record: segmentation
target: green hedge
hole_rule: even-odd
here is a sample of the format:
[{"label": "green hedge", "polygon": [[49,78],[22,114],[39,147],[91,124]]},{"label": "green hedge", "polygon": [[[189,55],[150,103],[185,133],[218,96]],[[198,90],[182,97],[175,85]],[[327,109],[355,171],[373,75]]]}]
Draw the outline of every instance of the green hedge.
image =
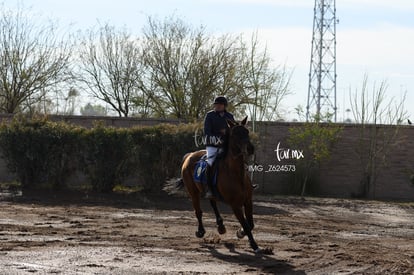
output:
[{"label": "green hedge", "polygon": [[162,124],[153,127],[139,128],[134,128],[130,130],[133,142],[135,146],[135,151],[134,155],[136,159],[135,163],[138,165],[138,172],[140,177],[144,179],[146,189],[153,190],[160,190],[164,180],[178,175],[183,155],[188,152],[196,150],[194,139],[194,133],[196,125],[181,125],[177,126],[173,125]]},{"label": "green hedge", "polygon": [[78,141],[81,134],[84,130],[74,126],[49,122],[44,119],[28,120],[23,118],[19,118],[9,123],[3,123],[0,127],[0,148],[4,159],[10,171],[17,175],[24,189],[29,189],[41,185],[51,185],[55,188],[59,188],[72,173],[76,170],[77,166],[73,161],[77,156],[80,150]]},{"label": "green hedge", "polygon": [[44,118],[40,119],[33,119],[17,118],[0,126],[0,150],[9,170],[17,175],[24,189],[47,187],[59,188],[66,187],[68,178],[80,171],[86,175],[91,186],[95,191],[106,192],[112,191],[114,186],[121,184],[128,178],[136,178],[139,184],[148,190],[159,190],[166,178],[178,176],[182,156],[187,152],[195,150],[194,137],[195,124],[184,124],[176,125],[162,124],[150,127],[118,128],[107,127],[101,124],[96,124],[91,130],[62,122],[51,122]]},{"label": "green hedge", "polygon": [[134,172],[129,167],[132,157],[133,157],[131,153],[134,145],[132,142],[131,137],[127,129],[120,129],[110,128],[99,125],[89,130],[85,131],[81,140],[84,149],[83,154],[80,154],[82,167],[83,172],[87,175],[94,190],[97,191],[109,192],[117,184],[121,184],[125,177],[127,177],[129,172]]}]

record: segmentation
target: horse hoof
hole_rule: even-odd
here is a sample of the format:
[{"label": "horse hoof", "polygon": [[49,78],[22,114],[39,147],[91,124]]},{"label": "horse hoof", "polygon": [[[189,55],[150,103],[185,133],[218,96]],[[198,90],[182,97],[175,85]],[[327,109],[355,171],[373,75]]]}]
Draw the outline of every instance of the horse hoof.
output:
[{"label": "horse hoof", "polygon": [[221,234],[221,235],[226,233],[226,229],[224,225],[219,225],[217,229],[218,229],[218,233]]},{"label": "horse hoof", "polygon": [[238,229],[236,233],[237,237],[237,238],[241,239],[245,237],[246,235],[243,229],[239,229],[239,231]]},{"label": "horse hoof", "polygon": [[195,234],[197,238],[201,238],[204,237],[205,233],[205,230],[201,230],[203,231],[196,231]]}]

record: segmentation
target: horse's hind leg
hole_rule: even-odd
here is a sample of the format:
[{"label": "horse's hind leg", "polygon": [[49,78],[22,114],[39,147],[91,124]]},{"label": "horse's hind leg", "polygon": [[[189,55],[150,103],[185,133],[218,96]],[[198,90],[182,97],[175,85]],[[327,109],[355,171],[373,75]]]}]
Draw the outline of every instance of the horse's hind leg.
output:
[{"label": "horse's hind leg", "polygon": [[218,210],[216,201],[214,200],[210,200],[210,203],[214,211],[216,217],[217,229],[219,233],[220,234],[224,234],[226,233],[226,229],[223,223],[223,220]]},{"label": "horse's hind leg", "polygon": [[206,231],[205,231],[202,220],[202,212],[200,204],[200,197],[197,195],[192,197],[192,202],[198,222],[198,229],[195,234],[197,236],[195,237],[201,238],[203,237]]},{"label": "horse's hind leg", "polygon": [[236,207],[238,208],[233,208],[233,211],[235,215],[240,223],[242,227],[244,232],[248,237],[251,248],[256,252],[259,252],[260,250],[255,240],[254,239],[252,234],[250,225],[249,225],[244,216],[244,215],[243,211],[241,207]]}]

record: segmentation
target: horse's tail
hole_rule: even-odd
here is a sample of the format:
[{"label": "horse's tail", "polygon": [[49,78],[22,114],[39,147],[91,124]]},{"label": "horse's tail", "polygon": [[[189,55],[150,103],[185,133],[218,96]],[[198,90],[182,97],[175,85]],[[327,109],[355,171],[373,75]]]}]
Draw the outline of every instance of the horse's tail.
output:
[{"label": "horse's tail", "polygon": [[175,189],[178,190],[182,190],[184,186],[184,182],[182,178],[179,178],[176,182]]},{"label": "horse's tail", "polygon": [[173,178],[168,180],[167,180],[165,184],[164,183],[163,191],[167,192],[170,195],[175,195],[184,193],[182,191],[184,186],[184,182],[182,178]]},{"label": "horse's tail", "polygon": [[[185,184],[182,178],[170,178],[172,179],[168,179],[164,185],[163,190],[169,194],[170,195],[184,195],[186,194],[184,190],[183,191]],[[181,166],[183,165],[185,161],[191,153],[188,153],[184,155],[181,162]]]}]

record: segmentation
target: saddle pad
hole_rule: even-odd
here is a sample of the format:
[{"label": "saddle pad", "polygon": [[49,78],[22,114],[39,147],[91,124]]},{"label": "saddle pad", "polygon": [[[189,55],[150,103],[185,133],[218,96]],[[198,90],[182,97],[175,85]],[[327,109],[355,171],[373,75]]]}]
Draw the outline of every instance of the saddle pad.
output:
[{"label": "saddle pad", "polygon": [[204,160],[200,160],[196,163],[195,167],[194,176],[194,181],[197,182],[205,184],[207,183],[207,179],[205,173],[208,163]]},{"label": "saddle pad", "polygon": [[[207,184],[207,179],[205,171],[206,171],[208,163],[207,164],[206,158],[202,157],[196,164],[195,166],[194,173],[194,181],[199,183],[206,184]],[[215,165],[216,168],[215,169],[213,179],[213,185],[216,186],[217,184],[218,165]]]}]

